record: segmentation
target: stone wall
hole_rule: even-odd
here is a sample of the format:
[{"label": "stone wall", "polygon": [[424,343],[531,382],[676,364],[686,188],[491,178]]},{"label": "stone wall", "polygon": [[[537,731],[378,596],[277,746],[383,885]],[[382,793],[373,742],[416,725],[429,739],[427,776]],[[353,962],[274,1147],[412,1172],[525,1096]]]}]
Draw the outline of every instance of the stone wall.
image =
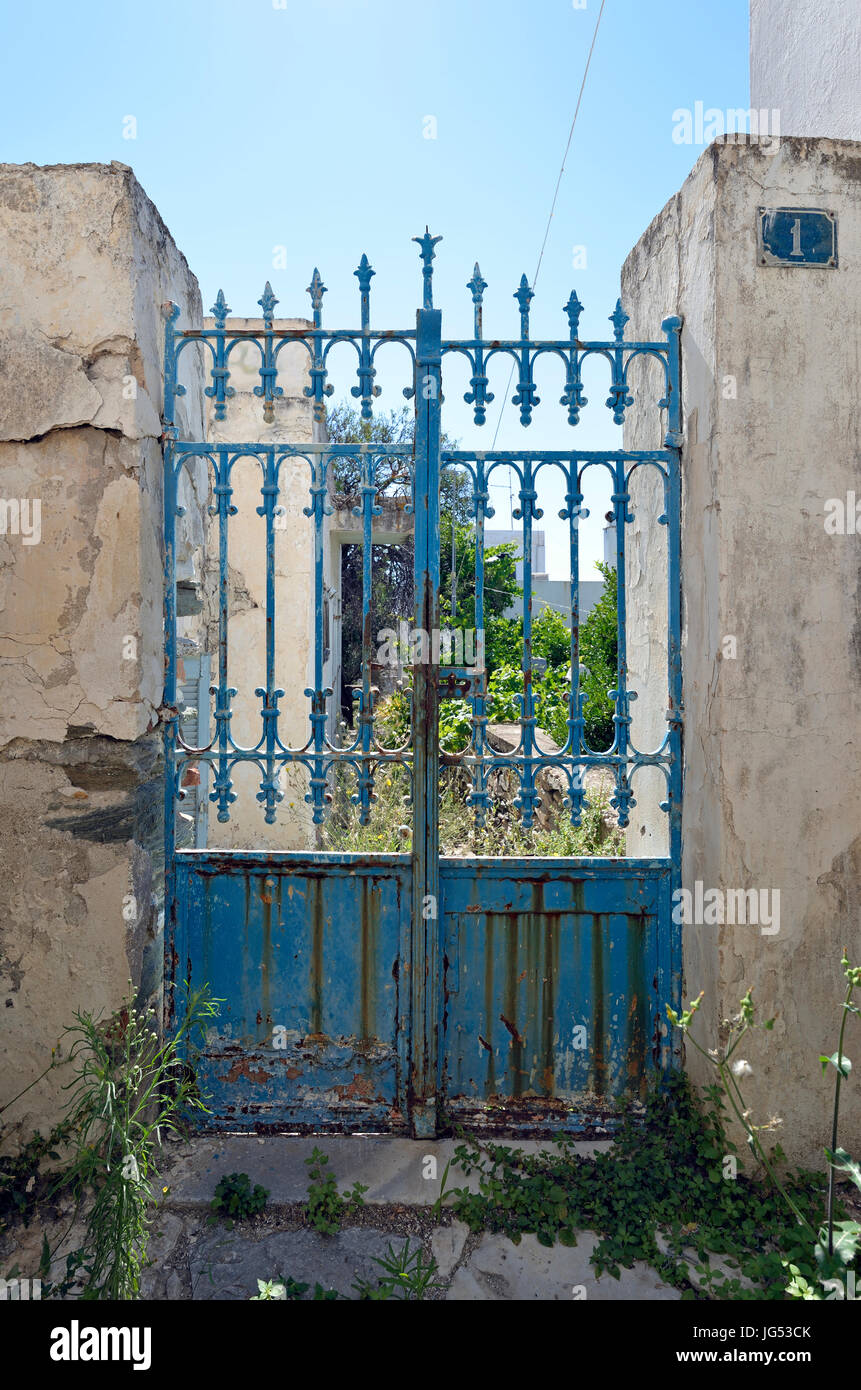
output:
[{"label": "stone wall", "polygon": [[[687,888],[765,890],[770,913],[779,890],[779,931],[752,925],[692,925],[684,928],[685,997],[706,991],[697,1035],[704,1046],[713,1046],[721,1019],[737,1011],[738,1000],[750,985],[762,1018],[778,1017],[773,1032],[755,1037],[745,1055],[755,1071],[744,1089],[757,1121],[782,1116],[781,1144],[793,1159],[819,1165],[825,1143],[833,1078],[823,1079],[817,1056],[836,1050],[840,1016],[842,947],[861,958],[861,552],[855,528],[833,535],[826,527],[830,501],[859,493],[858,347],[861,330],[861,143],[782,138],[777,151],[720,143],[705,152],[683,186],[651,224],[624,264],[621,290],[632,337],[654,336],[663,316],[683,315],[683,509],[682,524],[685,783],[682,883]],[[634,711],[642,731],[663,726],[663,688],[646,678],[665,661],[665,603],[645,550],[660,499],[646,487],[635,494],[629,561],[632,686],[641,693]],[[788,206],[833,209],[838,217],[838,268],[762,266],[757,255],[757,208]],[[644,447],[657,391],[650,388],[630,412],[625,447]],[[856,1086],[844,1087],[842,1143],[861,1150],[861,1107]],[[661,844],[660,814],[633,819],[628,846]],[[690,1050],[689,1069],[702,1082],[710,1070]]]},{"label": "stone wall", "polygon": [[[163,609],[161,405],[162,302],[178,301],[185,321],[201,326],[198,284],[129,167],[113,165],[0,166],[0,497],[6,504],[0,546],[0,874],[3,884],[0,937],[3,1024],[0,1047],[4,1099],[41,1072],[74,1010],[111,1011],[132,978],[142,998],[158,998],[162,973],[163,854],[161,733],[157,726],[163,686]],[[25,1134],[54,1120],[65,1072],[58,1069],[4,1116]],[[193,567],[200,550],[205,479],[190,477],[182,497],[188,508],[178,552],[181,565]],[[203,423],[198,350],[184,354],[181,428],[199,438]]]}]

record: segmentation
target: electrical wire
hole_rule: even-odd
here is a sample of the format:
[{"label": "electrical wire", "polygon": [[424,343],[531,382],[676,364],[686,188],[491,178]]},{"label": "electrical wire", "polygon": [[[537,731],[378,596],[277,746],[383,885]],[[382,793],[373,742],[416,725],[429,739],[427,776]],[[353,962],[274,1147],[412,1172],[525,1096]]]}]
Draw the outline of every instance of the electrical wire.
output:
[{"label": "electrical wire", "polygon": [[[575,108],[545,228],[544,235],[532,281],[533,291],[537,284],[548,240],[552,222],[582,100],[606,0],[601,0],[600,6],[586,62]],[[495,448],[501,424],[503,413],[508,402],[515,366],[512,362],[504,395],[501,403],[491,448]],[[508,491],[509,495],[511,529],[513,529],[513,491],[509,475]],[[465,551],[455,571],[454,587],[456,588],[466,553]],[[505,488],[505,483],[494,484],[489,484],[498,488]],[[452,526],[454,531],[454,507],[452,513]]]},{"label": "electrical wire", "polygon": [[[556,183],[542,243],[531,287],[534,291],[537,285],[551,226],[580,108],[596,42],[606,0],[601,0],[600,7],[586,63],[562,161]],[[516,363],[512,362],[505,392],[501,403],[491,448],[495,448],[504,411],[507,404]],[[509,482],[509,496],[513,522],[513,491]]]}]

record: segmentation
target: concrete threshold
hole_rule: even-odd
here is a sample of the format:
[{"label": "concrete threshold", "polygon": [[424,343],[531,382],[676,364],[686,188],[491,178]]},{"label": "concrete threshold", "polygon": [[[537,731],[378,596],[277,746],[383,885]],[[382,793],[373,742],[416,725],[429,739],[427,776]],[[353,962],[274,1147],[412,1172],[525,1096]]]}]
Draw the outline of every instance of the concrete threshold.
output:
[{"label": "concrete threshold", "polygon": [[[358,1181],[369,1188],[363,1197],[366,1204],[431,1207],[439,1196],[442,1177],[460,1141],[454,1139],[415,1140],[385,1135],[338,1134],[257,1136],[252,1134],[226,1133],[166,1144],[160,1184],[170,1190],[159,1199],[164,1206],[209,1205],[220,1177],[234,1172],[247,1173],[253,1184],[259,1183],[269,1191],[270,1206],[307,1201],[309,1181],[307,1161],[315,1147],[327,1154],[340,1191]],[[492,1140],[529,1155],[544,1151],[559,1152],[554,1140],[511,1140]],[[464,1187],[478,1191],[478,1175],[467,1176],[452,1162],[445,1188]],[[572,1144],[572,1151],[584,1157],[612,1148],[612,1140],[587,1140]]]}]

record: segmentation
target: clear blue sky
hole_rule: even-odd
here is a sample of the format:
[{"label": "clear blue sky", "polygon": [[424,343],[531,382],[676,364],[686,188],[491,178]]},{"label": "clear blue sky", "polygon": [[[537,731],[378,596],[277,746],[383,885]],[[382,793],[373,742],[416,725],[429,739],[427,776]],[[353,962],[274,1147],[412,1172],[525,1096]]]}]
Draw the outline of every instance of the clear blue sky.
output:
[{"label": "clear blue sky", "polygon": [[[372,287],[372,323],[382,328],[414,326],[421,286],[417,249],[409,240],[428,225],[445,239],[437,248],[435,295],[447,337],[471,333],[471,299],[464,286],[478,258],[486,282],[485,333],[513,337],[519,325],[513,293],[523,271],[532,279],[599,6],[592,0],[581,10],[567,0],[291,0],[193,0],[46,0],[12,7],[8,0],[2,29],[1,158],[11,162],[122,161],[132,166],[200,281],[206,309],[222,285],[234,312],[253,314],[265,280],[270,278],[284,316],[307,313],[310,272],[318,264],[328,288],[324,321],[348,328],[358,321],[355,267],[364,250],[377,271]],[[549,337],[565,331],[562,307],[573,286],[585,306],[581,335],[607,337],[622,262],[649,222],[680,185],[702,150],[672,142],[675,108],[748,106],[748,2],[742,0],[607,0],[532,310],[534,330]],[[543,402],[528,432],[519,427],[516,408],[506,405],[498,446],[553,447],[574,436],[582,447],[612,447],[617,438],[597,377],[580,427],[568,429],[555,376],[544,381]],[[487,428],[475,432],[460,398],[467,382],[449,380],[444,426],[463,443],[489,447],[508,370],[501,362]],[[391,348],[379,406],[399,405],[403,371]],[[600,550],[601,495],[595,495],[586,535],[586,578]],[[564,529],[547,519],[551,573],[564,571]],[[496,526],[508,526],[507,495],[498,499]],[[273,247],[287,247],[287,268],[273,269]],[[574,245],[586,247],[586,268],[572,269]],[[122,138],[126,116],[136,117],[136,139]],[[437,118],[437,139],[424,139],[427,115]]]}]

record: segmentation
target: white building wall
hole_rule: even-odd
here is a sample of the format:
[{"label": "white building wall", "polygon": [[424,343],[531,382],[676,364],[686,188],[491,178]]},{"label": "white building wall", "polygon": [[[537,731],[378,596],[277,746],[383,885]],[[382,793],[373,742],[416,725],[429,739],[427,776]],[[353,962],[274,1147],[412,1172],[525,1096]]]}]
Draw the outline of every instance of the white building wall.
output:
[{"label": "white building wall", "polygon": [[[682,882],[687,889],[751,889],[779,895],[779,932],[765,935],[757,924],[684,926],[685,999],[706,991],[696,1033],[703,1047],[715,1046],[721,1020],[737,1012],[739,999],[751,986],[761,1020],[776,1016],[773,1033],[754,1033],[745,1054],[754,1070],[743,1091],[758,1124],[781,1116],[780,1142],[791,1159],[821,1167],[833,1089],[816,1060],[839,1026],[843,945],[857,961],[861,910],[861,576],[858,527],[851,521],[840,534],[826,528],[830,501],[860,495],[861,423],[857,407],[861,303],[861,143],[782,138],[778,151],[717,143],[703,154],[683,186],[651,224],[624,264],[621,287],[633,337],[651,336],[666,314],[683,315],[682,571],[685,777]],[[637,747],[664,728],[664,689],[647,677],[666,663],[665,602],[655,586],[652,543],[662,498],[646,486],[631,500],[635,522],[629,530],[629,649]],[[828,207],[838,215],[839,266],[818,268],[761,266],[756,250],[757,207]],[[655,394],[652,383],[626,420],[625,447],[648,447]],[[861,1105],[850,1087],[842,1115],[842,1144],[852,1152],[861,1147]],[[661,826],[636,807],[627,843],[653,853]],[[696,1080],[712,1080],[711,1069],[689,1050],[688,1065]]]},{"label": "white building wall", "polygon": [[750,0],[750,68],[751,108],[780,111],[780,134],[861,140],[861,0]]}]

